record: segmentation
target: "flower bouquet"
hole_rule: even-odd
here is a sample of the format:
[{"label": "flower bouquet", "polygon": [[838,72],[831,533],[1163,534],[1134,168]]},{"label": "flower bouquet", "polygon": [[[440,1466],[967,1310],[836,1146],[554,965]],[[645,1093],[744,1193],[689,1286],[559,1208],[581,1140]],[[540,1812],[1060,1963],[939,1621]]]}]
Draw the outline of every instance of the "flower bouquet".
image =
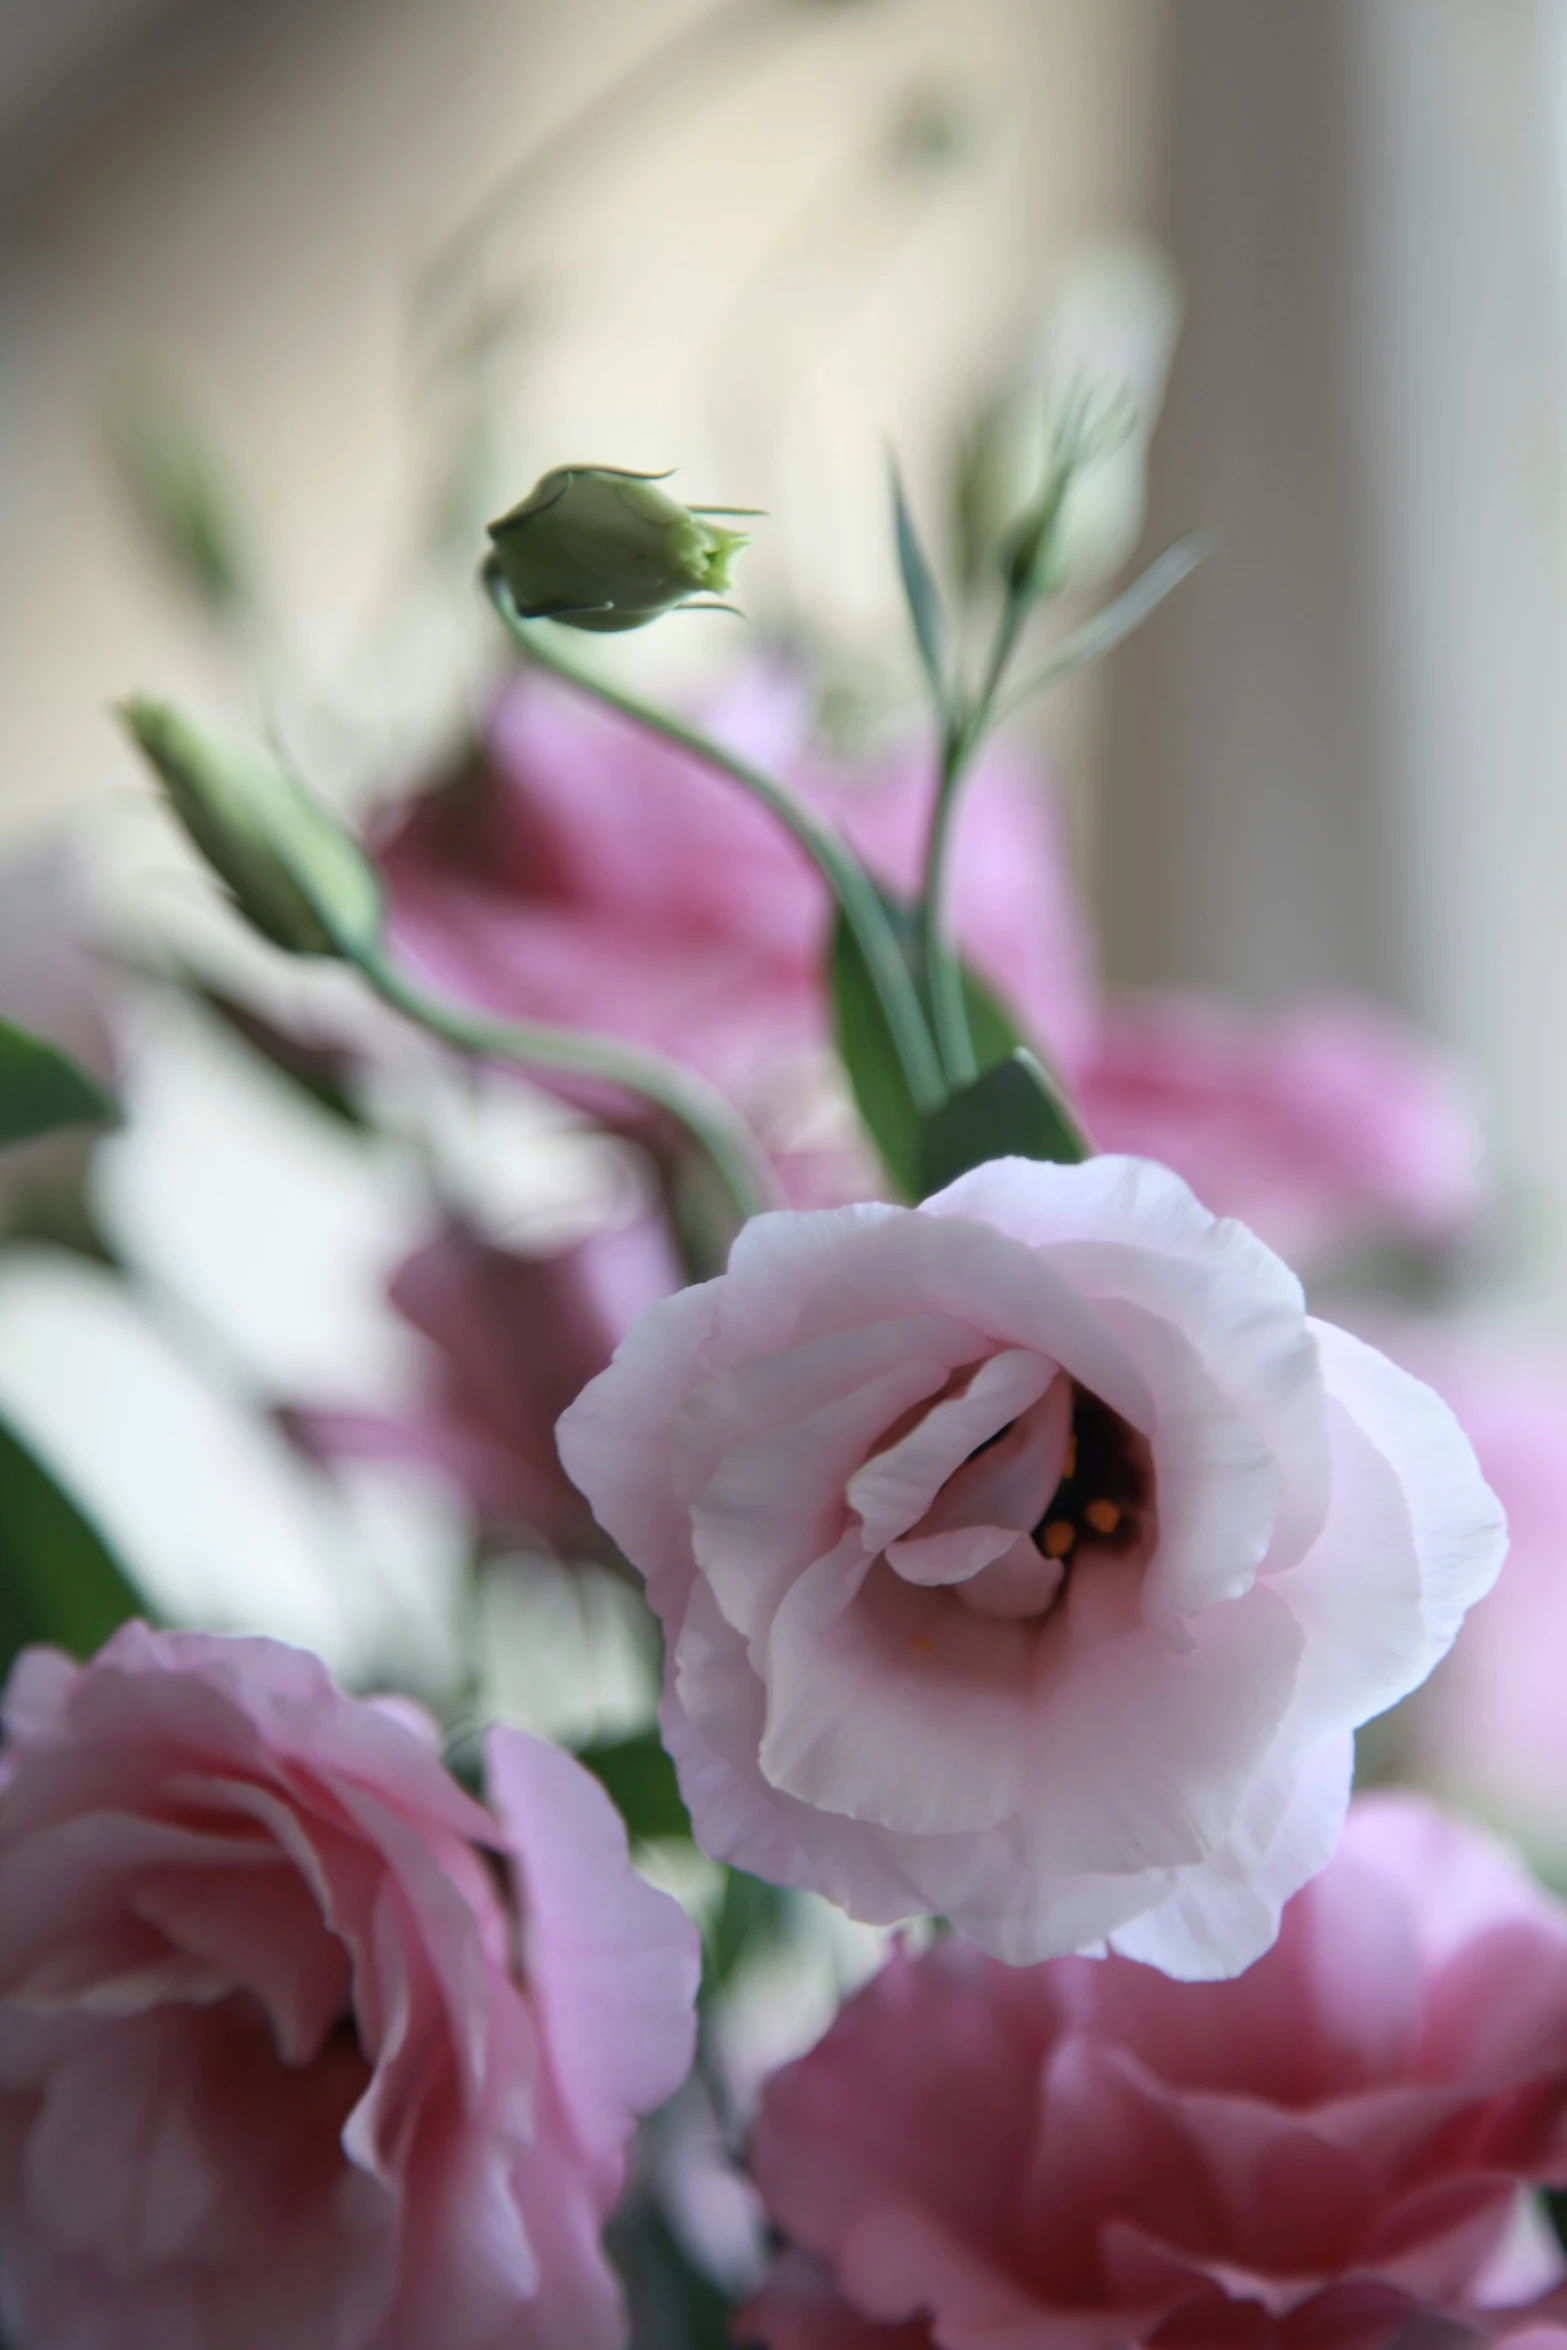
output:
[{"label": "flower bouquet", "polygon": [[[1444,1066],[1381,1014],[1325,1000],[1264,1023],[1203,1000],[1120,1001],[1095,981],[1048,801],[999,730],[1015,710],[1135,628],[1203,553],[1183,542],[1097,611],[1054,629],[1073,494],[1117,432],[1114,403],[1082,390],[1061,407],[1044,475],[956,599],[942,592],[896,476],[891,535],[927,696],[923,741],[865,773],[811,741],[807,683],[786,661],[754,661],[705,715],[646,700],[594,640],[727,600],[740,519],[617,467],[561,464],[493,525],[481,580],[513,659],[485,733],[436,783],[352,828],[275,755],[142,697],[123,721],[238,916],[280,953],[335,969],[340,1032],[322,1041],[228,1005],[273,1065],[356,1115],[407,1040],[481,1087],[530,1084],[639,1171],[635,1207],[541,1257],[448,1200],[391,1287],[430,1374],[404,1406],[282,1398],[286,1440],[329,1477],[371,1458],[416,1465],[458,1500],[466,1530],[467,1657],[438,1691],[338,1683],[318,1657],[274,1639],[163,1622],[43,1457],[0,1428],[0,1551],[11,1662],[0,1764],[0,2324],[19,2350],[609,2350],[736,2340],[783,2350],[1308,2350],[1567,2341],[1567,2274],[1539,2190],[1567,2184],[1567,1911],[1501,1844],[1414,1794],[1351,1794],[1355,1732],[1425,1684],[1503,1565],[1504,1513],[1448,1403],[1367,1336],[1312,1313],[1295,1267],[1378,1233],[1423,1245],[1460,1225],[1478,1194],[1473,1131]],[[548,1558],[658,1660],[657,1717],[557,1742],[483,1713],[491,1595],[524,1555]],[[0,1026],[0,1137],[15,1165],[113,1113],[102,1070],[21,1019]],[[824,1949],[839,1954],[809,2029],[769,2030]]]}]

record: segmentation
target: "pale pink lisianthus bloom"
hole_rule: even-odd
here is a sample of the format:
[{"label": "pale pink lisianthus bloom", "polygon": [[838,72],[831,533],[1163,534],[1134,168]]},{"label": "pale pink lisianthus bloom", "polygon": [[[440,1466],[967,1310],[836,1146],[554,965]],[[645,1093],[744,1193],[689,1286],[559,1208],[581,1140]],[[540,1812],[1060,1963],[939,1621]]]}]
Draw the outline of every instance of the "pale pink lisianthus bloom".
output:
[{"label": "pale pink lisianthus bloom", "polygon": [[599,1231],[549,1256],[524,1256],[451,1221],[398,1269],[388,1292],[393,1309],[428,1343],[428,1375],[418,1400],[398,1414],[310,1404],[288,1407],[285,1423],[305,1447],[327,1459],[400,1458],[419,1460],[467,1496],[481,1524],[501,1540],[526,1537],[568,1558],[591,1556],[604,1546],[582,1497],[561,1468],[553,1436],[557,1418],[583,1386],[605,1366],[639,1312],[680,1285],[680,1270],[663,1226],[649,1217]]},{"label": "pale pink lisianthus bloom", "polygon": [[725,1275],[652,1308],[559,1425],[563,1462],[645,1582],[666,1636],[665,1732],[699,1841],[710,1854],[782,1883],[816,1888],[872,1924],[934,1912],[1013,1963],[1105,1944],[1186,1977],[1237,1973],[1273,1941],[1282,1902],[1328,1860],[1345,1814],[1352,1729],[1421,1682],[1498,1570],[1503,1519],[1450,1412],[1430,1391],[1346,1333],[1308,1318],[1295,1276],[1240,1224],[1218,1221],[1162,1166],[1108,1156],[1072,1167],[1009,1159],[977,1169],[916,1210],[876,1205],[754,1218],[737,1240]]},{"label": "pale pink lisianthus bloom", "polygon": [[[1564,2265],[1541,2232],[1519,2253],[1526,2182],[1567,2179],[1567,1913],[1491,1840],[1407,1796],[1357,1803],[1336,1858],[1286,1909],[1277,1943],[1243,1978],[1220,1985],[1179,1984],[1118,1957],[1011,1970],[952,1938],[894,1960],[842,2011],[819,2046],[769,2084],[750,2161],[771,2216],[797,2249],[742,2318],[739,2336],[788,2350],[1115,2350],[1148,2344],[1195,2350],[1363,2350],[1462,2341],[1493,2326],[1482,2306],[1547,2290]],[[1420,2330],[1449,2311],[1457,2330]]]},{"label": "pale pink lisianthus bloom", "polygon": [[[605,1030],[669,1052],[698,1067],[743,1102],[758,1103],[782,1063],[830,1042],[820,965],[831,911],[826,885],[792,837],[738,786],[615,714],[531,677],[514,686],[498,705],[482,757],[459,783],[414,801],[376,844],[401,945],[443,986],[501,1011]],[[1049,804],[1032,776],[1004,754],[992,754],[972,780],[954,856],[953,895],[959,929],[974,959],[1049,1051],[1070,1057],[1086,1034],[1090,1007],[1087,948]],[[815,806],[838,822],[886,885],[913,891],[932,783],[928,750],[855,774],[809,758],[801,697],[785,678],[753,668],[707,714],[712,730],[733,748],[782,768]]]},{"label": "pale pink lisianthus bloom", "polygon": [[1106,1149],[1159,1158],[1176,1169],[1215,1213],[1239,1216],[1291,1262],[1310,1263],[1361,1237],[1393,1233],[1421,1243],[1447,1239],[1478,1211],[1485,1193],[1478,1125],[1462,1079],[1451,1059],[1385,1011],[1350,997],[1311,999],[1264,1017],[1217,997],[1173,991],[1108,998],[1090,1045],[1072,1070],[1076,1098],[1090,1134]]},{"label": "pale pink lisianthus bloom", "polygon": [[38,2350],[379,2350],[615,2350],[625,2335],[620,2293],[599,2245],[599,2225],[619,2192],[632,2121],[671,2093],[690,2061],[697,1949],[679,1908],[632,1873],[619,1820],[601,1789],[570,1756],[516,1732],[490,1733],[485,1805],[465,1794],[442,1766],[433,1727],[412,1706],[345,1697],[316,1658],[266,1640],[155,1632],[131,1624],[83,1667],[48,1649],[26,1651],[7,1684],[0,1820],[0,2301],[7,2338]]}]

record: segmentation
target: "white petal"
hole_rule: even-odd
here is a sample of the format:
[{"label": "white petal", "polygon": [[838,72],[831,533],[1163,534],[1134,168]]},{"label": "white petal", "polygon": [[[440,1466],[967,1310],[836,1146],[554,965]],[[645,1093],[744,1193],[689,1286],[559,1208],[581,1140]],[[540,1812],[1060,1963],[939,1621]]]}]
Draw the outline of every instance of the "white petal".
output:
[{"label": "white petal", "polygon": [[766,1784],[757,1762],[765,1716],[765,1692],[745,1653],[744,1644],[699,1583],[673,1658],[660,1715],[663,1738],[673,1760],[701,1851],[783,1885],[816,1888],[865,1923],[888,1924],[926,1912],[927,1902],[890,1857],[878,1830],[814,1810]]},{"label": "white petal", "polygon": [[851,1535],[836,1555],[819,1561],[793,1587],[774,1620],[766,1652],[767,1726],[759,1754],[767,1780],[805,1804],[905,1832],[973,1831],[993,1827],[1019,1806],[1028,1747],[1033,1641],[1018,1627],[990,1622],[952,1605],[943,1593],[916,1590],[880,1562],[869,1563]]},{"label": "white petal", "polygon": [[1420,1566],[1426,1646],[1422,1678],[1449,1649],[1467,1610],[1491,1589],[1506,1555],[1507,1531],[1503,1506],[1484,1480],[1470,1442],[1447,1404],[1431,1389],[1366,1344],[1330,1324],[1314,1323],[1329,1393],[1343,1403],[1391,1465],[1403,1486]]},{"label": "white petal", "polygon": [[[875,1377],[840,1394],[824,1366],[815,1379],[816,1408],[784,1427],[769,1427],[722,1450],[714,1475],[691,1504],[693,1553],[729,1620],[750,1639],[761,1635],[794,1579],[841,1539],[844,1530],[846,1481],[867,1450],[906,1409],[943,1386],[950,1367],[945,1359],[907,1353]],[[793,1358],[774,1358],[723,1376],[713,1387],[745,1383],[748,1375],[787,1370]],[[863,1355],[846,1336],[825,1342],[830,1355]],[[700,1408],[707,1399],[700,1390],[691,1405]],[[807,1381],[801,1399],[813,1392]]]},{"label": "white petal", "polygon": [[945,1483],[975,1451],[1041,1398],[1058,1374],[1053,1360],[1025,1350],[1008,1348],[981,1363],[964,1392],[937,1404],[895,1444],[866,1461],[848,1483],[848,1501],[861,1517],[867,1549],[875,1553],[906,1532],[925,1514]]},{"label": "white petal", "polygon": [[1034,1702],[1026,1787],[1018,1828],[1035,1866],[1048,1873],[1128,1874],[1201,1861],[1229,1836],[1248,1789],[1273,1746],[1287,1710],[1303,1642],[1289,1611],[1264,1585],[1195,1619],[1191,1653],[1174,1655],[1148,1631],[1080,1637],[1078,1610],[1098,1608],[1095,1584],[1115,1581],[1118,1561],[1072,1572],[1064,1605],[1049,1620],[1042,1645],[1051,1669]]},{"label": "white petal", "polygon": [[970,1524],[997,1524],[1023,1533],[1038,1524],[1063,1474],[1072,1431],[1074,1388],[1064,1374],[1053,1379],[1042,1396],[990,1445],[955,1471],[915,1530],[919,1535],[938,1533]]},{"label": "white petal", "polygon": [[[908,1583],[929,1587],[966,1583],[1009,1553],[1021,1541],[1028,1541],[1010,1526],[977,1525],[891,1542],[884,1553],[890,1565]],[[1040,1555],[1031,1542],[1027,1544],[1037,1560]]]},{"label": "white petal", "polygon": [[[1093,1298],[1121,1296],[1180,1328],[1221,1391],[1254,1425],[1282,1466],[1285,1493],[1268,1560],[1270,1571],[1303,1555],[1326,1513],[1327,1463],[1321,1377],[1299,1282],[1282,1261],[1239,1222],[1210,1215],[1176,1174],[1150,1161],[1106,1154],[1074,1167],[1005,1159],[975,1170],[920,1207],[920,1215],[979,1216],[1027,1245]],[[1100,1389],[1133,1425],[1147,1425]]]},{"label": "white petal", "polygon": [[940,1387],[954,1368],[973,1360],[978,1342],[967,1324],[947,1316],[903,1312],[845,1330],[820,1333],[760,1355],[731,1362],[715,1361],[712,1345],[670,1420],[669,1479],[677,1499],[687,1506],[708,1485],[732,1445],[798,1421],[915,1358],[940,1366],[932,1385]]},{"label": "white petal", "polygon": [[1137,1358],[1155,1396],[1155,1423],[1148,1436],[1154,1459],[1157,1544],[1144,1578],[1143,1605],[1149,1620],[1168,1635],[1181,1635],[1181,1618],[1246,1592],[1268,1552],[1284,1492],[1281,1468],[1254,1424],[1226,1398],[1181,1330],[1139,1306],[1112,1300],[1103,1311]]},{"label": "white petal", "polygon": [[[732,1247],[722,1288],[721,1344],[729,1361],[787,1345],[796,1334],[801,1303],[824,1286],[832,1294],[841,1264],[857,1262],[876,1227],[901,1222],[911,1211],[883,1203],[858,1203],[841,1208],[815,1211],[778,1211],[749,1218]],[[848,1314],[835,1326],[845,1328],[881,1315]],[[909,1302],[906,1296],[887,1311],[906,1311]]]},{"label": "white petal", "polygon": [[688,1523],[671,1495],[667,1465],[670,1417],[700,1373],[702,1352],[715,1327],[719,1282],[684,1289],[648,1310],[632,1327],[606,1370],[588,1384],[557,1423],[557,1445],[565,1470],[588,1500],[599,1523],[648,1579],[650,1600],[662,1616],[670,1608],[678,1618],[692,1570]]},{"label": "white petal", "polygon": [[932,1217],[922,1209],[900,1211],[861,1234],[853,1251],[835,1260],[828,1277],[817,1282],[799,1308],[793,1326],[795,1341],[912,1311],[949,1316],[977,1333],[976,1355],[1010,1346],[1050,1357],[1135,1426],[1146,1427],[1152,1405],[1144,1379],[1107,1326],[1093,1299],[1083,1295],[1038,1252],[1021,1248],[1003,1233],[959,1216]]},{"label": "white petal", "polygon": [[1112,1948],[1181,1980],[1223,1980],[1242,1972],[1273,1945],[1283,1904],[1326,1865],[1340,1838],[1348,1805],[1353,1762],[1352,1740],[1338,1737],[1307,1755],[1281,1790],[1276,1780],[1259,1780],[1229,1841],[1202,1869],[1184,1873],[1163,1903],[1110,1934]]}]

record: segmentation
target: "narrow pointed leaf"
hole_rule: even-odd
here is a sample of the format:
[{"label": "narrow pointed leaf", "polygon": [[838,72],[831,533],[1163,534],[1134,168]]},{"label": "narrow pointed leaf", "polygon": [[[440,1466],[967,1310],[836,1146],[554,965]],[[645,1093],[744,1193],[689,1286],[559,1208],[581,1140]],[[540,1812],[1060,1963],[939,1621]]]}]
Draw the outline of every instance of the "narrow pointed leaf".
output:
[{"label": "narrow pointed leaf", "polygon": [[1004,715],[1067,675],[1108,654],[1131,634],[1210,552],[1213,542],[1209,534],[1195,533],[1171,546],[1104,608],[1068,634],[1006,700]]},{"label": "narrow pointed leaf", "polygon": [[1019,1047],[922,1122],[916,1153],[919,1197],[928,1197],[974,1167],[1006,1156],[1076,1164],[1090,1155],[1090,1146],[1044,1066],[1026,1047]]},{"label": "narrow pointed leaf", "polygon": [[60,1129],[113,1119],[117,1113],[113,1098],[94,1076],[56,1045],[11,1022],[0,1020],[0,1146],[32,1140]]},{"label": "narrow pointed leaf", "polygon": [[904,592],[922,664],[938,709],[946,710],[945,663],[946,626],[939,592],[916,530],[896,464],[892,467],[892,481],[897,551]]},{"label": "narrow pointed leaf", "polygon": [[7,1665],[21,1648],[35,1642],[53,1643],[80,1657],[89,1656],[120,1623],[147,1609],[132,1582],[88,1517],[20,1438],[0,1419],[0,1666]]},{"label": "narrow pointed leaf", "polygon": [[365,1131],[369,1123],[353,1095],[354,1057],[347,1048],[314,1043],[290,1035],[223,990],[192,976],[180,982],[191,995],[286,1083],[298,1089],[306,1099],[355,1131]]}]

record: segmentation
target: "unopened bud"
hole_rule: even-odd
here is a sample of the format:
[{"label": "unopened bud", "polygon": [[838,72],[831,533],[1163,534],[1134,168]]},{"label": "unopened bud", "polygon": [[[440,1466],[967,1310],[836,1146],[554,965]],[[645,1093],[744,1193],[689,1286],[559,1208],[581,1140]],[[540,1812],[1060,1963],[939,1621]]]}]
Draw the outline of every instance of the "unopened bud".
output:
[{"label": "unopened bud", "polygon": [[547,472],[524,501],[489,526],[495,557],[520,616],[551,619],[582,629],[613,632],[641,626],[696,594],[722,594],[728,587],[728,563],[750,535],[723,527],[666,494],[654,478],[603,467],[566,467]]},{"label": "unopened bud", "polygon": [[173,811],[197,849],[229,890],[237,908],[255,928],[280,948],[306,955],[343,955],[374,947],[382,929],[382,892],[374,870],[345,829],[292,775],[254,752],[217,739],[165,703],[137,697],[121,709],[127,728],[153,768]]}]

